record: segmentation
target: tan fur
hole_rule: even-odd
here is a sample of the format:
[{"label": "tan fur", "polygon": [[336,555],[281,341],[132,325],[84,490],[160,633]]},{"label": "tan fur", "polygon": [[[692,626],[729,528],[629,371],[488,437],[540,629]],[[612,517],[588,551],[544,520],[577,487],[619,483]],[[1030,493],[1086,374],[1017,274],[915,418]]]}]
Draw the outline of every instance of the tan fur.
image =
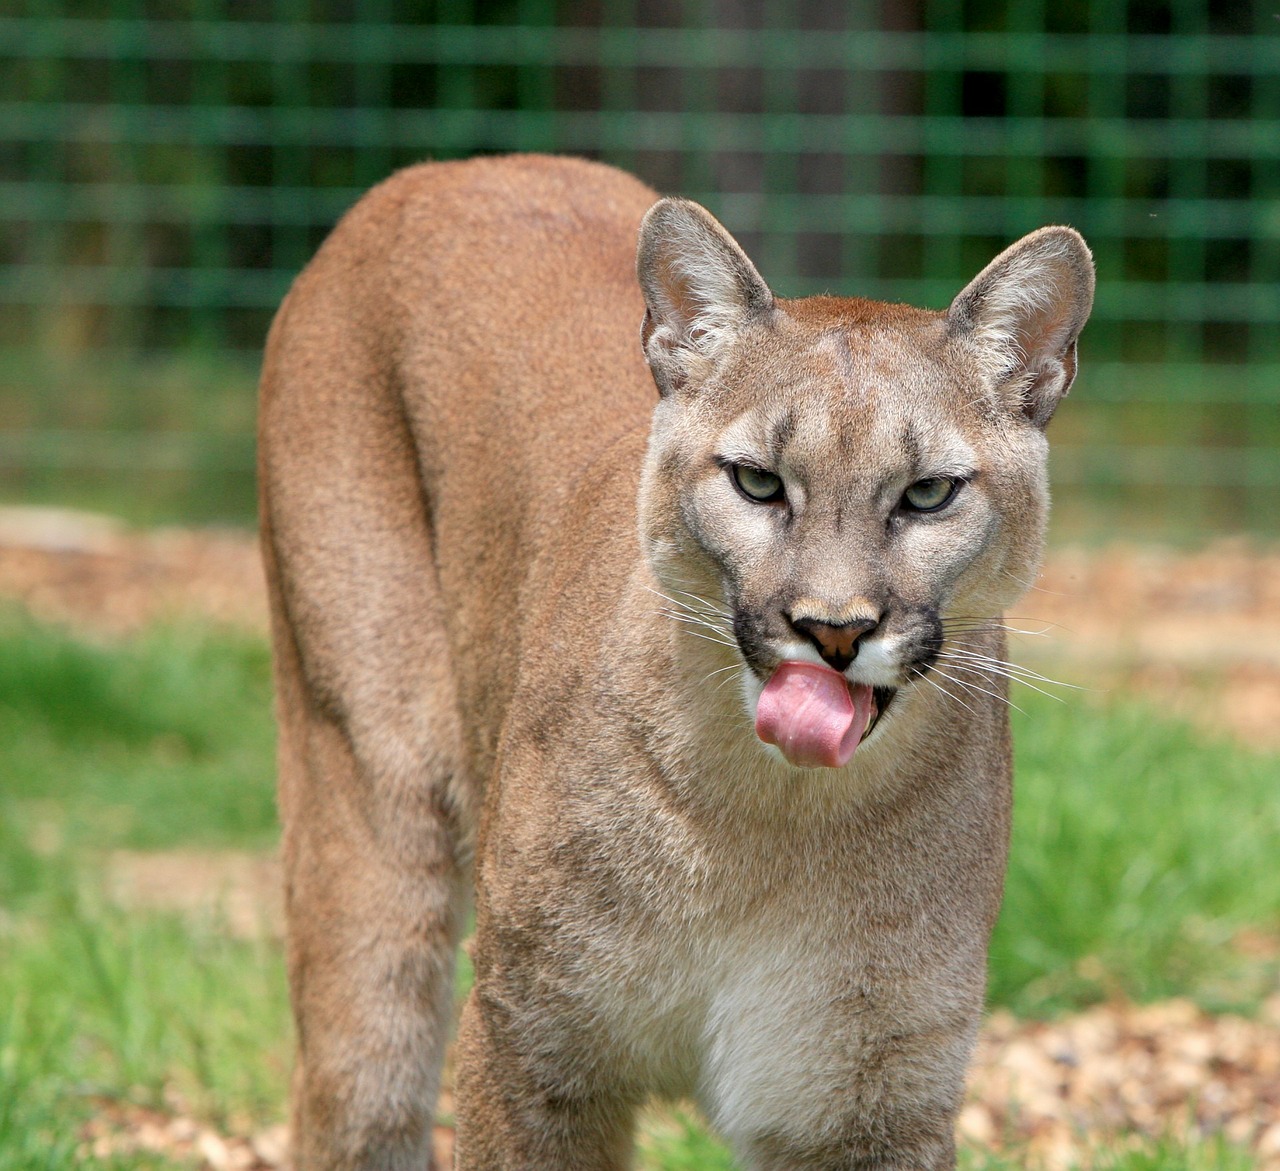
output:
[{"label": "tan fur", "polygon": [[[453,955],[476,874],[476,978],[459,1037],[457,1166],[509,1170],[626,1167],[634,1109],[649,1095],[696,1097],[748,1168],[950,1168],[953,1120],[982,1001],[987,938],[999,904],[1008,830],[1010,764],[999,616],[1036,572],[1046,512],[1043,426],[1069,384],[1093,285],[1088,250],[1070,229],[1043,229],[996,258],[945,314],[858,300],[777,301],[727,233],[696,205],[657,197],[630,177],[590,163],[528,156],[414,167],[377,188],[345,218],[292,289],[271,332],[262,384],[262,524],[273,601],[291,982],[300,1040],[293,1118],[298,1171],[424,1168],[452,994]],[[859,636],[849,679],[900,688],[880,724],[844,769],[797,770],[753,734],[754,704],[774,664],[819,653],[790,622],[842,623],[878,624]],[[901,494],[916,481],[963,471],[970,479],[938,515],[905,512]],[[734,488],[726,464],[746,460],[783,477],[786,505],[753,503]]]}]

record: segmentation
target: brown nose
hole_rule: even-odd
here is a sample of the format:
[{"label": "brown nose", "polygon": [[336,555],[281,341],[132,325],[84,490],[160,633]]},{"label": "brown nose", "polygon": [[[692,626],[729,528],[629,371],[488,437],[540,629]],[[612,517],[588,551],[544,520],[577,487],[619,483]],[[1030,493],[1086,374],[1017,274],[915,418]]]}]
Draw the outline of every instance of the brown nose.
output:
[{"label": "brown nose", "polygon": [[879,624],[875,619],[865,618],[837,624],[825,623],[810,617],[789,618],[792,626],[815,645],[823,659],[835,670],[842,671],[857,657],[857,640]]}]

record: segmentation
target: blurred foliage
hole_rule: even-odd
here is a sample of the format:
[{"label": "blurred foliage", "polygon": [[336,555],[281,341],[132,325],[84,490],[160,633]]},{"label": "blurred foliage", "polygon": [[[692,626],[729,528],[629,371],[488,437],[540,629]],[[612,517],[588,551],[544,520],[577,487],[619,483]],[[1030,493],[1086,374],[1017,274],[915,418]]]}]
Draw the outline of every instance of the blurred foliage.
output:
[{"label": "blurred foliage", "polygon": [[135,519],[250,519],[252,373],[273,308],[334,223],[368,186],[415,160],[514,150],[554,150],[600,158],[708,204],[735,232],[782,294],[831,291],[941,306],[1009,240],[1046,222],[1072,222],[1093,244],[1101,279],[1095,312],[1082,344],[1084,377],[1055,432],[1068,534],[1125,529],[1162,536],[1228,526],[1275,534],[1280,498],[1276,428],[1280,367],[1280,40],[1268,5],[1154,0],[907,0],[899,4],[687,0],[15,0],[0,19],[0,456],[0,494],[124,510]]}]

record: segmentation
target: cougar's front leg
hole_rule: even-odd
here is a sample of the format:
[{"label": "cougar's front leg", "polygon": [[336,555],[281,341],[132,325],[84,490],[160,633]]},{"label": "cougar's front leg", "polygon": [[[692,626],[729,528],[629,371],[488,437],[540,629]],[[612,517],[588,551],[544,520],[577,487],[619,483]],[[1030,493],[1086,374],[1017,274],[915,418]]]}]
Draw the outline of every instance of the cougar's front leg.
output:
[{"label": "cougar's front leg", "polygon": [[457,1171],[620,1171],[631,1166],[635,1104],[586,1072],[592,1064],[586,1052],[581,1054],[581,1067],[572,1087],[562,1079],[541,1077],[527,1050],[540,1045],[525,1029],[512,1029],[500,1000],[490,1000],[474,988],[463,1010],[458,1041],[458,1079],[455,1102],[457,1127],[455,1154]]},{"label": "cougar's front leg", "polygon": [[[895,1138],[868,1140],[863,1136],[851,1136],[850,1141],[808,1146],[778,1138],[764,1138],[755,1143],[742,1164],[751,1171],[953,1171],[956,1165],[955,1143],[949,1128],[944,1132],[931,1128],[923,1132],[906,1129],[898,1130]],[[890,1119],[890,1130],[897,1130]]]},{"label": "cougar's front leg", "polygon": [[741,1118],[730,1124],[732,1144],[744,1171],[954,1171],[956,1164],[954,1129],[964,1085],[964,1073],[971,1046],[972,1029],[962,1021],[957,1029],[913,1033],[907,1028],[864,1039],[858,1062],[844,1074],[812,1086],[808,1101],[794,1100],[788,1115],[777,1112],[785,1094],[753,1111],[744,1109]]}]

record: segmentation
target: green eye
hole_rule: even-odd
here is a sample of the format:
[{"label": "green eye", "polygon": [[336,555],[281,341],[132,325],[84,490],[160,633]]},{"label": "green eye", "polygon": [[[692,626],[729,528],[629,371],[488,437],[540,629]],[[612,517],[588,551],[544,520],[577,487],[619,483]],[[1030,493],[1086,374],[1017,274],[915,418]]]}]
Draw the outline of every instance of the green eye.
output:
[{"label": "green eye", "polygon": [[782,479],[771,472],[746,464],[733,464],[730,469],[733,480],[738,489],[753,502],[770,503],[786,499]]},{"label": "green eye", "polygon": [[906,489],[903,498],[903,504],[908,510],[919,512],[931,512],[938,511],[950,502],[959,487],[959,481],[944,477],[936,477],[918,481]]}]

